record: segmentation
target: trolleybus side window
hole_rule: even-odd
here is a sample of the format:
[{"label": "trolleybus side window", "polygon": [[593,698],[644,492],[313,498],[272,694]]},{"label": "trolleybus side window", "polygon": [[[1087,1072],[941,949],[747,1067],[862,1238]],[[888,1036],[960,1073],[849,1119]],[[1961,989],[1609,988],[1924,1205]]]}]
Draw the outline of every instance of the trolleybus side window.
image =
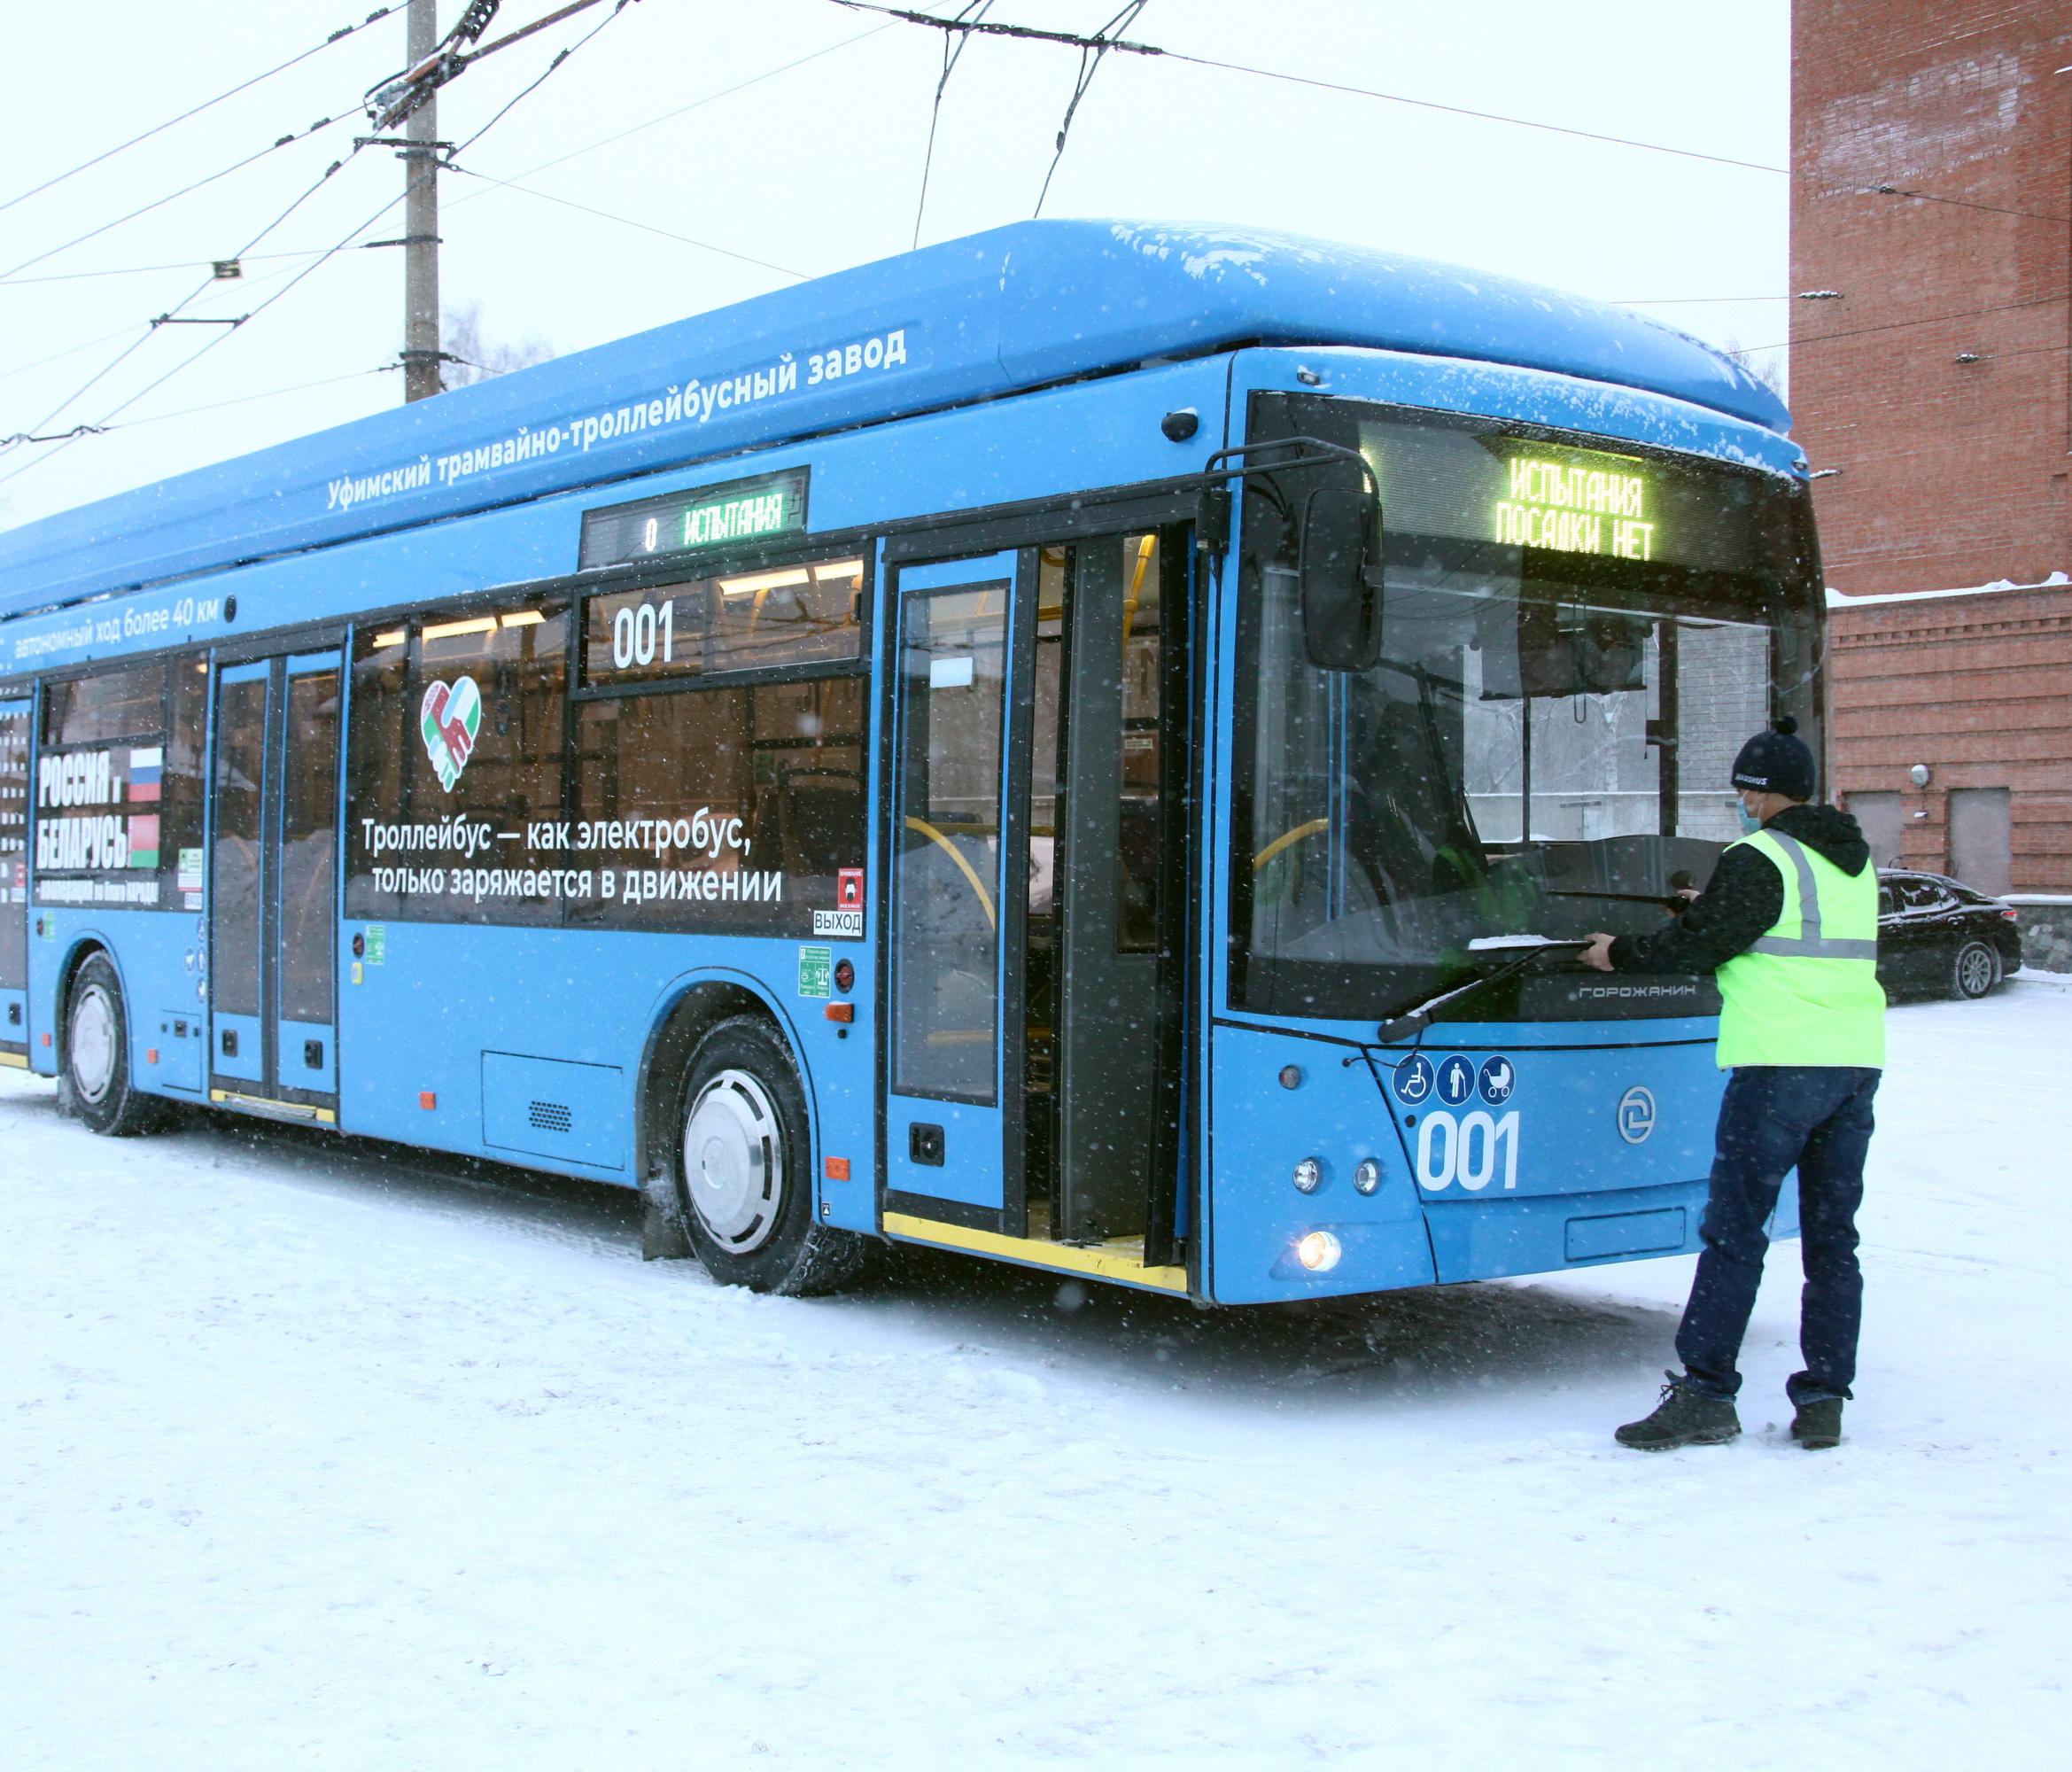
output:
[{"label": "trolleybus side window", "polygon": [[563,602],[478,613],[431,614],[406,623],[379,624],[357,636],[353,658],[347,915],[539,924],[559,922],[568,890],[559,874],[574,859],[554,844],[564,815],[563,797],[568,610]]},{"label": "trolleybus side window", "polygon": [[837,908],[839,870],[863,866],[865,836],[864,678],[843,676],[586,700],[579,707],[577,728],[577,818],[599,843],[595,859],[616,873],[615,892],[584,904],[579,920],[623,927],[709,931],[812,933],[812,910]]},{"label": "trolleybus side window", "polygon": [[102,672],[48,685],[35,796],[40,810],[36,897],[43,905],[118,905],[136,908],[200,908],[201,753],[205,729],[206,660],[192,657]]},{"label": "trolleybus side window", "polygon": [[856,660],[861,657],[864,567],[860,556],[779,564],[667,585],[597,595],[589,600],[586,619],[584,681],[594,688],[753,669],[774,669]]},{"label": "trolleybus side window", "polygon": [[106,671],[47,686],[43,734],[45,747],[71,747],[163,733],[166,664],[159,664]]}]

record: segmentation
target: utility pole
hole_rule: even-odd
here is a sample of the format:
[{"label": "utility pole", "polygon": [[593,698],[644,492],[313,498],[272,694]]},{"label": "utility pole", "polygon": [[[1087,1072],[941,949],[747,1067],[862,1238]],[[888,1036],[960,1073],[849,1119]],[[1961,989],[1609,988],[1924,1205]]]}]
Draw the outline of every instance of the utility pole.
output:
[{"label": "utility pole", "polygon": [[[398,151],[406,170],[405,260],[406,263],[404,366],[406,402],[429,398],[443,392],[438,260],[438,221],[436,86],[407,118],[406,136],[411,145]],[[437,48],[436,0],[407,0],[407,65],[415,69],[429,60]]]}]

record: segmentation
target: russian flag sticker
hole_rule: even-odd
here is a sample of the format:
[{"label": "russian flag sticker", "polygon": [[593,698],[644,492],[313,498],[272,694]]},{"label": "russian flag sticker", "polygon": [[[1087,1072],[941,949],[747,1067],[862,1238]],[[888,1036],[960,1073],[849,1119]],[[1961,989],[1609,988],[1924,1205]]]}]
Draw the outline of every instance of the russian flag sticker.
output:
[{"label": "russian flag sticker", "polygon": [[128,800],[133,803],[158,802],[161,797],[162,747],[132,748],[129,754]]}]

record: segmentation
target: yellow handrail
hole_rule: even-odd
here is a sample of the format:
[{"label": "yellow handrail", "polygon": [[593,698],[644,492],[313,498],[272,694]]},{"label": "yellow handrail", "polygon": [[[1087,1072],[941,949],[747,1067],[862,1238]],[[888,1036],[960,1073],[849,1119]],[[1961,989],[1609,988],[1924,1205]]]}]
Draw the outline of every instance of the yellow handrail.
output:
[{"label": "yellow handrail", "polygon": [[1141,592],[1149,563],[1156,548],[1158,538],[1155,534],[1146,534],[1140,540],[1136,569],[1126,601],[1123,626],[1123,641],[1126,648],[1131,638]]},{"label": "yellow handrail", "polygon": [[1255,855],[1253,866],[1255,874],[1278,853],[1308,836],[1330,829],[1331,820],[1327,818],[1316,818],[1284,833]]},{"label": "yellow handrail", "polygon": [[943,831],[922,819],[909,814],[904,820],[907,828],[926,835],[945,851],[963,874],[977,896],[991,929],[997,931],[997,917],[993,903],[983,882],[962,853]]}]

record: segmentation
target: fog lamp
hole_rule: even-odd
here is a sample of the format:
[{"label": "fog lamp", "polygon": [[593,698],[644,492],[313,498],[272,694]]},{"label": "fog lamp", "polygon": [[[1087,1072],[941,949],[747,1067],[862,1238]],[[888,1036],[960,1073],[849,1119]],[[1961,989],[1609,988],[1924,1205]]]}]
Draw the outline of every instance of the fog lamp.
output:
[{"label": "fog lamp", "polygon": [[1353,1181],[1356,1192],[1363,1195],[1371,1195],[1378,1190],[1382,1177],[1381,1167],[1372,1157],[1362,1160],[1354,1170]]},{"label": "fog lamp", "polygon": [[1314,1272],[1328,1271],[1338,1264],[1342,1255],[1342,1247],[1339,1239],[1328,1231],[1315,1230],[1307,1233],[1297,1242],[1295,1253],[1299,1261],[1306,1270]]},{"label": "fog lamp", "polygon": [[1298,1191],[1306,1194],[1315,1193],[1321,1185],[1323,1173],[1319,1161],[1314,1157],[1306,1157],[1296,1163],[1292,1171],[1292,1181]]}]

